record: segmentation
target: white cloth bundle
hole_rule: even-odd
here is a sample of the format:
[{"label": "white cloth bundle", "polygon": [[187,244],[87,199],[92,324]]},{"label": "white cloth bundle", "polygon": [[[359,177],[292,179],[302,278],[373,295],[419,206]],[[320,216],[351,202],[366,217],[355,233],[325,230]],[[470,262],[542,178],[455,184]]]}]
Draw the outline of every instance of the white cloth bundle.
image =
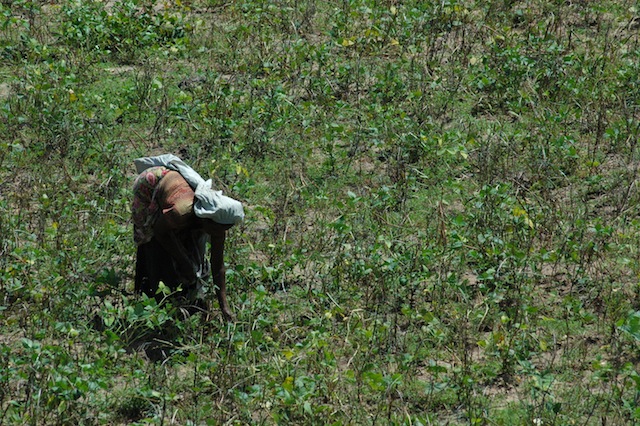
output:
[{"label": "white cloth bundle", "polygon": [[209,219],[221,224],[236,224],[240,222],[244,219],[244,213],[242,205],[239,201],[223,195],[221,191],[212,190],[212,179],[206,181],[193,169],[176,156],[172,154],[165,154],[160,156],[139,158],[134,161],[138,174],[149,168],[157,166],[163,166],[171,170],[178,171],[194,190],[195,192],[194,212],[196,216]]}]

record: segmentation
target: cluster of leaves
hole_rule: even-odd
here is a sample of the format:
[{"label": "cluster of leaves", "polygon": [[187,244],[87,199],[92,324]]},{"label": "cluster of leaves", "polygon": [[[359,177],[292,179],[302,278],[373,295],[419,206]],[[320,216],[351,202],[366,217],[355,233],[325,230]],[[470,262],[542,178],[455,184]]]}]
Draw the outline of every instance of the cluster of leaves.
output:
[{"label": "cluster of leaves", "polygon": [[[0,350],[0,423],[164,423],[170,419],[183,424],[431,424],[513,424],[632,423],[640,421],[637,363],[640,337],[638,267],[638,139],[640,127],[637,9],[617,2],[462,1],[384,3],[368,0],[333,2],[252,0],[224,2],[19,2],[0,4],[0,105]],[[246,222],[230,231],[227,251],[229,296],[238,321],[229,325],[202,315],[188,316],[182,308],[131,294],[135,255],[129,221],[133,157],[173,151],[247,207]]]},{"label": "cluster of leaves", "polygon": [[67,44],[85,51],[95,51],[101,54],[113,54],[121,61],[131,61],[145,48],[168,45],[175,50],[189,42],[188,36],[193,29],[191,24],[180,10],[169,10],[152,2],[131,1],[115,2],[110,6],[106,2],[94,1],[78,1],[64,3],[61,12],[63,18],[59,29],[61,38]]}]

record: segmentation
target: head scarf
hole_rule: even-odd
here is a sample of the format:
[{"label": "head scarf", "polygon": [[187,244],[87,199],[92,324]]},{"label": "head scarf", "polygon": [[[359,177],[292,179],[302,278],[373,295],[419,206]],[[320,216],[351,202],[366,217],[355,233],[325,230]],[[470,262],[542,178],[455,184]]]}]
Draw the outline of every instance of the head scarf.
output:
[{"label": "head scarf", "polygon": [[206,181],[193,169],[176,156],[172,154],[165,154],[160,156],[139,158],[134,161],[138,173],[140,173],[148,168],[156,166],[163,166],[180,173],[193,189],[195,193],[194,210],[195,216],[203,218],[210,219],[218,223],[227,225],[240,223],[244,218],[244,213],[242,205],[239,201],[223,195],[222,191],[212,189],[212,179]]}]

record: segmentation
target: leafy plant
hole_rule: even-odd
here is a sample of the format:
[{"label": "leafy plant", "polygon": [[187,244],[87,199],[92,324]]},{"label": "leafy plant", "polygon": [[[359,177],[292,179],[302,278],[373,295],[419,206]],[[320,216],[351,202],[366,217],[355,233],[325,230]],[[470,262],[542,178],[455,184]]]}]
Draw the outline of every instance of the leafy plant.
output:
[{"label": "leafy plant", "polygon": [[[17,1],[0,4],[0,226],[0,424],[138,423],[155,424],[301,423],[360,424],[630,424],[638,421],[638,232],[638,61],[636,8],[617,2],[454,1],[406,2],[283,0],[132,2],[65,1],[60,3]],[[238,321],[222,323],[214,302],[209,316],[188,314],[167,293],[165,303],[133,294],[135,248],[131,238],[130,207],[134,157],[166,152],[176,153],[227,194],[244,202],[247,220],[228,232],[226,251],[228,294]]]}]

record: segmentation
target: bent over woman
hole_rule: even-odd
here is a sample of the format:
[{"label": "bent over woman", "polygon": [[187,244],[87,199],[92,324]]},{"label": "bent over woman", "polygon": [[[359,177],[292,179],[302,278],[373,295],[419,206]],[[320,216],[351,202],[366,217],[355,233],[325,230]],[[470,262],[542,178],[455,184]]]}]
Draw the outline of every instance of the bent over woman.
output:
[{"label": "bent over woman", "polygon": [[[161,281],[174,292],[181,286],[185,296],[190,302],[197,302],[210,275],[213,275],[213,286],[223,315],[228,321],[233,318],[226,296],[224,253],[226,230],[243,219],[244,214],[241,203],[211,189],[211,181],[204,181],[196,172],[173,155],[163,155],[156,157],[146,157],[135,160],[138,174],[133,187],[132,217],[134,226],[134,240],[137,246],[135,290],[146,294],[150,297],[157,297],[156,292]],[[207,240],[211,243],[210,263],[205,260]]]}]

